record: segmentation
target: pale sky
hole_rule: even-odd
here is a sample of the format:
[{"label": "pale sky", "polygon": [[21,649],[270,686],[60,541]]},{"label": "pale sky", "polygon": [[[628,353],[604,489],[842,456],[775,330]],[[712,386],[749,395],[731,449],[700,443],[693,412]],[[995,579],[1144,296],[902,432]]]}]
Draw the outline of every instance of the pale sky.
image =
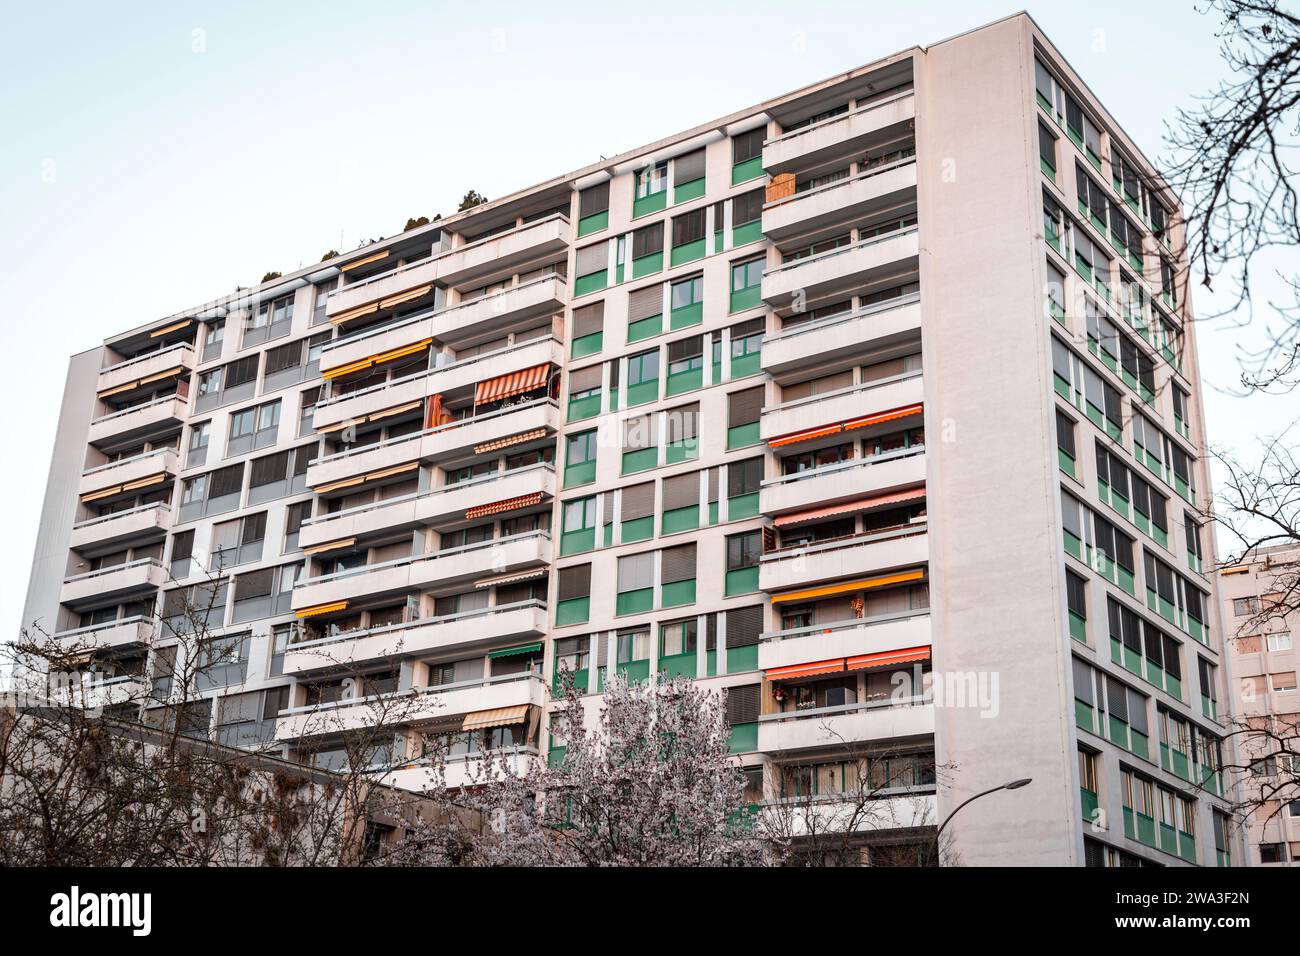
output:
[{"label": "pale sky", "polygon": [[[906,48],[932,43],[1020,9],[998,2],[750,2],[724,5],[660,0],[656,4],[327,2],[258,4],[231,2],[47,3],[11,8],[0,41],[0,352],[6,359],[0,385],[11,466],[1,472],[7,545],[0,557],[0,635],[19,628],[68,356],[109,336],[257,281],[266,271],[287,271],[368,239],[397,233],[408,217],[451,212],[469,187],[493,198]],[[1191,2],[1034,3],[1028,10],[1149,157],[1159,154],[1162,123],[1221,74],[1213,22],[1193,11]],[[1249,449],[1257,433],[1279,430],[1300,413],[1298,399],[1232,398],[1218,391],[1238,380],[1234,354],[1240,332],[1219,322],[1198,327],[1211,443]]]}]

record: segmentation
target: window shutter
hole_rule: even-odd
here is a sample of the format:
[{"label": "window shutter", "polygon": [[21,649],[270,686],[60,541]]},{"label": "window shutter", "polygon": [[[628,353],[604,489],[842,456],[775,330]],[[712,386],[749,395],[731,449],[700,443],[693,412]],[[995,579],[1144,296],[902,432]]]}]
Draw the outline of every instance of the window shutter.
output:
[{"label": "window shutter", "polygon": [[731,393],[728,397],[728,427],[734,427],[754,423],[759,421],[763,405],[764,389],[759,387]]},{"label": "window shutter", "polygon": [[176,561],[191,559],[195,532],[189,529],[174,536],[173,541],[171,560]]},{"label": "window shutter", "polygon": [[269,375],[279,371],[298,366],[301,362],[303,341],[295,342],[280,346],[267,351],[265,373]]},{"label": "window shutter", "polygon": [[750,646],[758,643],[762,629],[763,608],[761,604],[729,610],[726,616],[726,647],[737,647]]},{"label": "window shutter", "polygon": [[628,314],[628,322],[634,322],[662,314],[663,308],[663,298],[662,283],[650,287],[634,291],[629,295]]},{"label": "window shutter", "polygon": [[727,464],[728,487],[728,497],[735,497],[758,492],[763,476],[763,458],[753,458]]},{"label": "window shutter", "polygon": [[211,473],[211,480],[209,498],[216,498],[231,494],[238,494],[242,487],[243,473],[243,463],[216,470]]},{"label": "window shutter", "polygon": [[664,225],[662,221],[633,231],[632,255],[634,259],[658,252],[662,252],[663,246]]},{"label": "window shutter", "polygon": [[701,208],[675,217],[672,221],[672,243],[675,248],[704,238],[706,227],[706,212],[705,208]]},{"label": "window shutter", "polygon": [[602,523],[609,524],[613,522],[614,504],[614,491],[604,492],[602,499]]},{"label": "window shutter", "polygon": [[694,543],[682,545],[664,549],[661,553],[661,581],[665,584],[694,580],[696,576],[696,547]]},{"label": "window shutter", "polygon": [[695,151],[685,154],[674,159],[674,182],[678,185],[705,177],[705,164],[706,150],[702,148]]},{"label": "window shutter", "polygon": [[1093,679],[1093,670],[1088,664],[1078,658],[1073,658],[1074,697],[1089,704],[1094,704]]},{"label": "window shutter", "polygon": [[292,475],[296,477],[301,476],[306,474],[309,464],[315,456],[314,453],[318,450],[315,444],[300,446],[293,450],[294,460]]},{"label": "window shutter", "polygon": [[265,539],[266,511],[244,517],[240,540],[240,544],[251,544]]},{"label": "window shutter", "polygon": [[288,465],[288,451],[274,453],[252,461],[250,480],[250,488],[263,486],[284,479]]},{"label": "window shutter", "polygon": [[604,300],[575,309],[573,313],[573,331],[574,337],[580,337],[603,330],[604,308]]},{"label": "window shutter", "polygon": [[627,521],[649,516],[654,513],[655,488],[653,482],[648,482],[622,488],[621,521]]},{"label": "window shutter", "polygon": [[760,219],[764,202],[764,189],[757,189],[732,198],[732,219],[734,227]]},{"label": "window shutter", "polygon": [[577,250],[575,262],[576,275],[580,277],[596,273],[606,269],[608,264],[608,241],[603,241]]},{"label": "window shutter", "polygon": [[720,471],[720,466],[715,466],[708,469],[707,488],[707,500],[711,503],[719,501]]},{"label": "window shutter", "polygon": [[608,662],[608,650],[609,644],[608,635],[600,634],[595,636],[596,649],[597,653],[597,667],[605,667]]},{"label": "window shutter", "polygon": [[257,376],[260,356],[255,354],[232,362],[226,366],[225,388],[229,389],[253,381]]},{"label": "window shutter", "polygon": [[608,210],[610,182],[608,181],[581,190],[579,194],[579,217],[584,218]]},{"label": "window shutter", "polygon": [[267,568],[241,574],[236,577],[236,599],[241,601],[270,596],[273,588],[273,568]]},{"label": "window shutter", "polygon": [[588,563],[560,569],[558,575],[558,600],[563,601],[590,596],[590,585],[591,565]]},{"label": "window shutter", "polygon": [[760,684],[733,686],[727,690],[726,711],[726,722],[731,725],[754,722],[758,720],[760,708]]},{"label": "window shutter", "polygon": [[617,572],[617,591],[625,592],[653,587],[653,563],[655,552],[651,551],[624,557],[618,559]]},{"label": "window shutter", "polygon": [[699,505],[699,472],[692,473],[670,477],[664,480],[663,497],[663,507],[665,511]]},{"label": "window shutter", "polygon": [[602,368],[601,364],[598,364],[574,370],[569,373],[569,395],[581,394],[594,389],[599,389],[602,384]]},{"label": "window shutter", "polygon": [[635,450],[649,448],[654,446],[652,431],[652,421],[650,415],[644,415],[629,419],[624,422],[624,438],[623,447],[627,450]]}]

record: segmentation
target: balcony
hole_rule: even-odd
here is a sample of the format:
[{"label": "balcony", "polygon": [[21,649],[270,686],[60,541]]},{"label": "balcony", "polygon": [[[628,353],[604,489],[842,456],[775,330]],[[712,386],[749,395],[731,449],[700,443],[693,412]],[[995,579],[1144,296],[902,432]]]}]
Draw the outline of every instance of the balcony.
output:
[{"label": "balcony", "polygon": [[763,166],[772,175],[814,167],[837,156],[846,156],[859,152],[867,146],[870,139],[889,127],[899,124],[913,124],[915,116],[915,93],[910,89],[863,106],[857,109],[781,135],[765,143],[763,151]]},{"label": "balcony", "polygon": [[843,314],[792,326],[765,336],[762,344],[761,361],[763,369],[776,377],[823,362],[829,357],[842,355],[847,349],[865,351],[887,345],[893,341],[912,337],[921,329],[920,293],[914,293]]},{"label": "balcony", "polygon": [[762,299],[776,309],[788,307],[797,293],[802,293],[810,300],[868,283],[907,268],[916,268],[919,251],[918,227],[910,226],[883,235],[866,238],[846,246],[787,262],[764,272],[761,285]]},{"label": "balcony", "polygon": [[179,454],[176,448],[159,448],[142,454],[89,468],[83,471],[78,490],[80,496],[102,492],[163,474],[174,476],[179,469]]},{"label": "balcony", "polygon": [[318,458],[308,467],[307,484],[313,487],[419,460],[445,460],[477,454],[475,447],[501,439],[538,431],[554,434],[558,426],[558,407],[552,399],[541,399],[510,406],[482,415],[461,419],[420,432]]},{"label": "balcony", "polygon": [[136,644],[147,644],[152,637],[154,625],[151,618],[137,616],[55,633],[54,637],[69,649],[91,648],[100,649],[114,649]]},{"label": "balcony", "polygon": [[881,532],[853,535],[804,546],[774,551],[763,555],[760,562],[760,590],[776,592],[807,586],[813,583],[848,578],[863,578],[893,569],[923,565],[928,561],[928,541],[926,524],[922,521],[913,526]]},{"label": "balcony", "polygon": [[550,563],[552,551],[550,536],[544,532],[530,532],[445,550],[347,570],[301,580],[295,588],[292,605],[294,610],[388,594],[403,594],[433,585],[448,586],[473,583],[475,579],[526,570]]},{"label": "balcony", "polygon": [[91,710],[134,702],[143,702],[151,693],[150,681],[137,676],[127,675],[105,678],[93,673],[84,673],[81,681],[52,688],[50,697],[67,706],[78,706]]},{"label": "balcony", "polygon": [[847,744],[859,746],[871,743],[929,737],[933,737],[935,724],[934,705],[929,696],[915,696],[782,713],[763,714],[759,717],[758,751],[769,754],[787,754],[793,751],[842,748]]},{"label": "balcony", "polygon": [[382,303],[386,300],[424,286],[432,287],[437,271],[436,259],[427,257],[343,287],[331,293],[326,303],[326,312],[331,318],[354,308],[374,302]]},{"label": "balcony", "polygon": [[778,242],[850,221],[859,221],[878,211],[900,203],[904,193],[915,193],[917,178],[915,158],[908,158],[861,172],[854,176],[828,183],[766,204],[762,213],[762,232],[767,239]]},{"label": "balcony", "polygon": [[929,609],[921,609],[796,628],[763,634],[759,649],[759,669],[766,671],[770,669],[926,646],[932,643]]},{"label": "balcony", "polygon": [[422,400],[430,393],[427,371],[420,371],[403,377],[387,381],[355,391],[327,397],[318,402],[313,413],[313,426],[318,432],[346,422],[364,421],[368,415]]},{"label": "balcony", "polygon": [[108,515],[90,518],[74,524],[69,541],[70,547],[79,550],[91,547],[102,548],[115,545],[126,545],[158,539],[164,536],[172,523],[170,506],[162,502],[155,502]]},{"label": "balcony", "polygon": [[562,311],[568,299],[566,279],[554,274],[549,274],[501,291],[465,302],[439,312],[433,316],[431,333],[434,337],[456,348],[458,344],[485,333],[534,318],[540,319],[554,315]]},{"label": "balcony", "polygon": [[763,410],[760,422],[760,435],[764,441],[840,424],[849,425],[863,418],[884,412],[920,405],[923,397],[922,373],[913,371],[904,374],[770,407]]},{"label": "balcony", "polygon": [[195,354],[192,344],[182,342],[161,350],[136,357],[100,370],[96,388],[98,393],[129,386],[142,380],[162,375],[179,367],[188,372],[195,367]]},{"label": "balcony", "polygon": [[[416,760],[393,771],[384,777],[382,783],[417,792],[423,792],[434,786],[433,776],[427,761]],[[472,754],[448,757],[444,765],[446,787],[451,789],[474,785],[479,779],[482,755]],[[527,773],[533,762],[539,759],[539,753],[534,747],[512,748],[497,758],[519,777]]]},{"label": "balcony", "polygon": [[93,602],[97,604],[109,604],[115,599],[120,601],[133,597],[142,597],[149,592],[156,591],[165,581],[166,573],[161,563],[154,558],[145,558],[110,567],[75,575],[65,578],[60,593],[60,602],[71,606],[84,605]]},{"label": "balcony", "polygon": [[545,501],[555,495],[555,475],[553,465],[539,464],[502,473],[495,473],[449,486],[316,517],[303,523],[300,534],[300,545],[305,548],[350,537],[364,538],[390,528],[415,527],[449,519],[462,520],[467,510],[477,506],[539,493]]},{"label": "balcony", "polygon": [[547,606],[540,601],[530,600],[516,603],[347,633],[317,640],[290,645],[285,656],[284,674],[299,674],[328,671],[343,666],[361,666],[388,660],[446,653],[453,649],[465,652],[510,640],[540,638],[547,632]]},{"label": "balcony", "polygon": [[563,366],[563,346],[559,340],[549,336],[520,343],[490,352],[441,365],[429,373],[431,392],[445,394],[455,389],[472,386],[497,376],[548,364],[558,367]]},{"label": "balcony", "polygon": [[385,726],[416,726],[476,711],[525,705],[541,706],[545,703],[546,693],[545,682],[535,674],[516,674],[502,677],[410,689],[393,693],[283,710],[277,719],[276,737],[281,740],[295,740],[341,733],[378,724]]},{"label": "balcony", "polygon": [[179,428],[186,418],[187,400],[177,395],[168,395],[145,404],[116,411],[92,420],[88,430],[87,442],[97,445],[112,440],[122,441],[160,431],[172,426]]},{"label": "balcony", "polygon": [[926,461],[923,447],[901,449],[867,458],[858,458],[779,478],[764,480],[760,490],[760,511],[771,516],[800,511],[820,505],[831,505],[889,491],[923,484],[926,478]]},{"label": "balcony", "polygon": [[444,252],[436,259],[438,281],[447,286],[461,287],[470,286],[549,256],[558,256],[567,250],[572,237],[568,218],[561,214],[554,215]]},{"label": "balcony", "polygon": [[938,822],[936,807],[935,787],[931,785],[908,788],[895,788],[870,792],[870,802],[859,807],[857,794],[848,794],[842,797],[826,796],[772,802],[764,805],[764,812],[777,815],[780,829],[794,837],[818,833],[824,840],[826,835],[851,829],[855,832],[879,833],[883,831],[934,828]]}]

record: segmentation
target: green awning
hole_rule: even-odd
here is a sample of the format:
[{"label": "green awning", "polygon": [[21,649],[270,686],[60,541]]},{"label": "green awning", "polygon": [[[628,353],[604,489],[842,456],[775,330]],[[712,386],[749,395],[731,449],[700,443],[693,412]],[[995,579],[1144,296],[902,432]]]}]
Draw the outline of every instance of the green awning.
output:
[{"label": "green awning", "polygon": [[527,644],[490,652],[489,658],[494,659],[531,653],[541,651],[543,646],[541,642]]}]

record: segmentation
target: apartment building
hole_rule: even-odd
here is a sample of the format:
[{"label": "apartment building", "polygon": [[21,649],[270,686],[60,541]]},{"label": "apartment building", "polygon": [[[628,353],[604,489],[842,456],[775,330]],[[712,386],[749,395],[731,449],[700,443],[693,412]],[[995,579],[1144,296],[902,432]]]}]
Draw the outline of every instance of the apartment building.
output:
[{"label": "apartment building", "polygon": [[508,747],[513,759],[563,759],[547,716],[561,671],[570,670],[594,710],[608,676],[684,675],[727,692],[732,743],[754,799],[821,813],[866,780],[876,812],[861,834],[862,859],[879,862],[933,831],[968,796],[1021,777],[1033,783],[970,803],[946,830],[965,864],[1215,865],[1241,861],[1226,827],[1222,751],[1225,678],[1211,542],[1200,517],[1209,499],[1199,387],[1176,202],[1134,144],[1026,14],[907,51],[115,338],[72,360],[26,615],[104,645],[96,665],[120,680],[147,680],[168,648],[167,608],[219,577],[212,628],[236,662],[193,721],[229,740],[280,740],[287,754],[331,766],[331,735],[374,719],[376,701],[406,702],[375,762],[415,781],[425,734],[447,734],[454,785],[484,748]]},{"label": "apartment building", "polygon": [[1300,571],[1300,548],[1282,545],[1252,551],[1243,562],[1224,566],[1218,570],[1219,594],[1227,630],[1225,644],[1230,664],[1232,708],[1239,736],[1238,765],[1247,768],[1241,796],[1251,811],[1246,816],[1246,848],[1251,865],[1300,865],[1300,763],[1295,756],[1300,728],[1300,693],[1297,689],[1297,658],[1292,635],[1300,630],[1300,615],[1294,609],[1295,582]]}]

